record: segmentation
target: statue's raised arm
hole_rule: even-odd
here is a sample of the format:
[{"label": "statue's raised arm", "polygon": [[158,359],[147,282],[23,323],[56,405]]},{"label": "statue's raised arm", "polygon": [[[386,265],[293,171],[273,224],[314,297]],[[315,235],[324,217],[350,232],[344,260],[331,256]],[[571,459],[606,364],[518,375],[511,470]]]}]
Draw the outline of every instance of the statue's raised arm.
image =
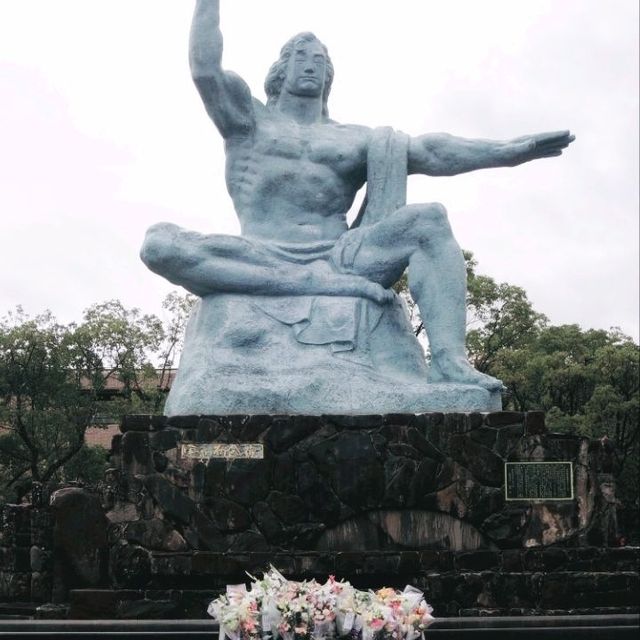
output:
[{"label": "statue's raised arm", "polygon": [[536,159],[561,155],[563,150],[576,138],[568,130],[529,135],[506,141],[499,141],[476,139],[466,139],[442,133],[419,136],[412,139],[409,148],[409,172],[437,176],[449,176],[484,168],[511,167]]},{"label": "statue's raised arm", "polygon": [[248,86],[237,74],[221,69],[223,42],[220,24],[219,0],[197,0],[191,29],[189,58],[192,76],[208,113],[224,138],[247,135],[253,130],[255,122],[252,97]]},{"label": "statue's raised arm", "polygon": [[[444,206],[438,203],[406,204],[406,173],[448,176],[484,168],[513,166],[539,158],[559,155],[575,138],[567,131],[536,134],[506,141],[467,139],[439,133],[413,137],[391,129],[341,124],[329,118],[328,100],[335,69],[326,46],[311,32],[297,33],[285,43],[265,79],[266,105],[255,99],[243,79],[223,69],[219,0],[196,0],[190,43],[191,73],[209,114],[225,139],[226,183],[241,226],[241,236],[195,233],[168,223],[155,224],[148,232],[140,256],[151,270],[202,298],[190,322],[180,367],[165,409],[168,415],[326,413],[367,414],[442,411],[493,411],[501,409],[501,381],[472,367],[466,356],[466,270],[464,256],[454,237]],[[428,367],[401,303],[391,287],[404,272],[427,333],[431,357]],[[359,188],[367,181],[367,203],[357,225],[348,226],[347,215]]]}]

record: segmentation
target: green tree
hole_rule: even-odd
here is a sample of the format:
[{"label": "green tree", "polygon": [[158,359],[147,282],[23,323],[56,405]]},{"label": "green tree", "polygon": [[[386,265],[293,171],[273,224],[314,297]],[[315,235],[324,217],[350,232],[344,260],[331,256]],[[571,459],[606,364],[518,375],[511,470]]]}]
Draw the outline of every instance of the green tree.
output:
[{"label": "green tree", "polygon": [[507,348],[498,352],[488,372],[503,380],[509,391],[504,408],[523,411],[537,409],[545,410],[547,426],[551,431],[577,433],[593,439],[609,439],[615,444],[619,464],[618,493],[628,533],[635,531],[638,518],[638,500],[640,445],[639,401],[640,387],[639,363],[640,347],[617,330],[583,330],[576,325],[546,326],[526,344],[518,348]]},{"label": "green tree", "polygon": [[498,355],[505,349],[516,350],[525,346],[538,335],[541,330],[547,323],[547,318],[534,310],[525,292],[522,288],[506,283],[497,283],[493,278],[475,273],[477,263],[470,252],[465,252],[467,267],[467,348],[470,361],[478,371],[491,373]]},{"label": "green tree", "polygon": [[[188,318],[198,298],[190,293],[182,294],[174,291],[168,294],[163,302],[163,310],[165,314],[165,320],[163,324],[163,340],[159,354],[159,367],[157,379],[158,387],[163,390],[167,389],[170,382],[169,376],[182,350]],[[157,402],[154,407],[155,412],[160,409]]]},{"label": "green tree", "polygon": [[85,339],[75,326],[63,326],[49,313],[30,318],[20,310],[0,321],[0,421],[6,434],[0,440],[3,469],[9,468],[4,483],[8,487],[26,476],[43,483],[51,481],[57,473],[83,446],[85,432],[95,412],[95,402],[104,384],[100,359],[85,345]]},{"label": "green tree", "polygon": [[64,482],[80,482],[85,485],[94,487],[104,480],[104,475],[108,465],[109,451],[101,446],[88,446],[85,444],[77,453],[63,468],[61,472],[61,480]]},{"label": "green tree", "polygon": [[86,311],[81,323],[65,325],[58,323],[50,312],[31,318],[19,309],[0,320],[0,481],[0,494],[9,491],[18,496],[29,488],[30,481],[46,483],[76,475],[90,477],[88,467],[100,460],[100,453],[86,450],[84,438],[87,427],[118,421],[122,414],[160,410],[167,390],[167,377],[179,350],[188,312],[193,302],[191,297],[171,294],[165,302],[166,319],[165,324],[155,316],[142,314],[138,309],[128,309],[116,300],[94,305]]},{"label": "green tree", "polygon": [[[465,252],[468,285],[467,302],[467,349],[470,361],[478,369],[502,380],[507,389],[504,399],[504,409],[520,411],[545,410],[548,428],[553,431],[578,433],[593,438],[607,438],[614,442],[619,456],[620,472],[619,494],[626,509],[638,511],[638,496],[640,447],[639,402],[640,388],[639,365],[640,347],[617,329],[607,330],[584,330],[577,325],[550,326],[547,317],[535,311],[524,290],[508,283],[497,283],[494,279],[476,272],[477,264],[471,253]],[[416,336],[424,332],[415,304],[411,299],[405,276],[395,288],[406,301]]]},{"label": "green tree", "polygon": [[625,461],[638,438],[637,426],[638,394],[640,390],[639,365],[640,347],[617,330],[582,330],[577,324],[544,327],[524,345],[518,348],[505,348],[498,353],[490,369],[490,373],[502,378],[510,392],[507,408],[523,411],[540,408],[549,412],[550,424],[564,430],[569,422],[574,425],[574,429],[595,437],[606,435],[614,440]]}]

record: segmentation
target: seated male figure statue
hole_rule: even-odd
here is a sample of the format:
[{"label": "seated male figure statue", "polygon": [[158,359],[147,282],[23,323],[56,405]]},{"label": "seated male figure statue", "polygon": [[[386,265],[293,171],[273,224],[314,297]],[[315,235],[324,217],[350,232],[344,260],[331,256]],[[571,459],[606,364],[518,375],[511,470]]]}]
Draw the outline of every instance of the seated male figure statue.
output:
[{"label": "seated male figure statue", "polygon": [[[380,314],[398,302],[391,288],[407,268],[409,289],[418,306],[428,337],[431,356],[428,382],[476,387],[493,394],[501,389],[501,381],[474,370],[465,355],[466,281],[464,256],[452,234],[444,207],[439,203],[403,205],[370,224],[349,229],[346,218],[357,191],[367,182],[369,150],[375,131],[363,126],[340,124],[329,119],[327,102],[334,71],[326,47],[311,33],[298,34],[284,46],[265,83],[267,106],[253,98],[246,83],[236,74],[222,69],[222,37],[219,26],[219,0],[197,0],[190,39],[190,63],[193,78],[207,111],[225,140],[227,185],[242,227],[241,236],[201,235],[164,222],[150,228],[140,255],[150,269],[206,300],[212,297],[224,305],[224,295],[256,299],[255,314],[274,297],[294,305],[296,297],[360,300]],[[428,134],[408,139],[406,147],[406,173],[448,176],[483,168],[513,166],[538,158],[557,156],[574,138],[566,131],[527,136],[506,142],[464,139],[445,134]],[[264,407],[252,401],[245,407],[237,398],[229,406],[190,400],[193,404],[176,402],[170,413],[206,413],[223,408],[239,413],[305,411],[305,407],[267,402]],[[228,332],[222,351],[245,348],[247,340],[254,352],[261,349],[258,338],[235,338]],[[330,397],[326,406],[314,404],[306,409],[311,413],[330,413]],[[216,332],[223,321],[219,318],[206,329]],[[320,339],[303,346],[308,349],[319,349]],[[305,316],[298,324],[308,329],[309,320]],[[429,409],[414,404],[405,410]],[[403,410],[391,402],[389,411]],[[473,411],[483,407],[454,407]],[[368,412],[356,406],[354,413]],[[347,413],[348,403],[339,407]],[[198,350],[207,348],[201,340]]]}]

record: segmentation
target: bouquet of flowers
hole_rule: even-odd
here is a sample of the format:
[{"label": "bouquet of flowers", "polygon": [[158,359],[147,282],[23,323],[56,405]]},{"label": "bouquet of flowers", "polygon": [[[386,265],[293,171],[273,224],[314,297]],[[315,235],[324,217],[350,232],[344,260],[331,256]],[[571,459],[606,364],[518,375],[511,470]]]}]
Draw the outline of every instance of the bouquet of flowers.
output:
[{"label": "bouquet of flowers", "polygon": [[221,640],[227,637],[231,640],[260,640],[262,633],[258,600],[255,593],[247,592],[245,585],[228,585],[226,594],[211,602],[208,608],[208,613],[218,621],[220,628],[220,636]]},{"label": "bouquet of flowers", "polygon": [[415,640],[422,635],[432,620],[432,609],[424,600],[423,593],[409,585],[401,592],[387,587],[376,591],[359,591],[347,582],[337,581],[332,575],[324,585],[313,580],[301,582],[288,581],[273,566],[261,580],[249,575],[252,581],[250,591],[243,585],[229,585],[226,593],[209,604],[208,613],[217,620],[220,626],[220,638],[234,640],[324,640],[337,637],[349,636],[353,640]]}]

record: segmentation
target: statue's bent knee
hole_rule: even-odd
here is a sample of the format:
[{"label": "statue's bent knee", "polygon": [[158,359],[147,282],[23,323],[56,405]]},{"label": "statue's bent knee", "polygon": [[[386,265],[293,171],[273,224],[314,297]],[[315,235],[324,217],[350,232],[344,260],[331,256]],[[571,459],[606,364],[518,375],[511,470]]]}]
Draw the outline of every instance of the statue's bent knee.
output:
[{"label": "statue's bent knee", "polygon": [[410,205],[411,217],[411,228],[419,235],[424,235],[426,240],[432,238],[434,233],[451,233],[450,225],[445,207],[439,203],[430,203],[426,204],[420,204]]},{"label": "statue's bent knee", "polygon": [[430,203],[427,205],[434,214],[448,219],[448,214],[446,209],[444,205],[440,203],[436,202],[434,203]]},{"label": "statue's bent knee", "polygon": [[425,219],[432,223],[439,224],[446,223],[448,226],[448,217],[446,208],[440,203],[434,202],[436,203],[430,203],[418,205],[417,206],[420,213],[420,218]]},{"label": "statue's bent knee", "polygon": [[169,223],[159,223],[150,227],[147,232],[140,252],[140,256],[142,260],[149,269],[155,272],[163,271],[163,268],[175,258],[175,250],[173,246],[173,237],[175,233],[176,226]]}]

